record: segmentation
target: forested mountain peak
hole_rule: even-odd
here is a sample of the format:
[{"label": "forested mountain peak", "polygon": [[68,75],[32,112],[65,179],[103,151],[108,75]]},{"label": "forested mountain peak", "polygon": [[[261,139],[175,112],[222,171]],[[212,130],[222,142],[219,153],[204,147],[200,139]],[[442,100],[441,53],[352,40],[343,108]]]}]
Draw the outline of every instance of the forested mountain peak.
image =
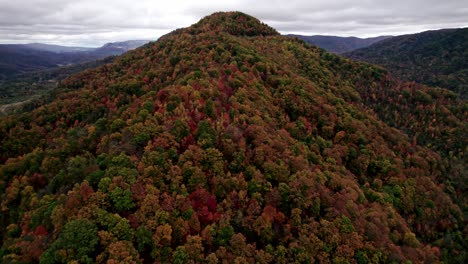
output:
[{"label": "forested mountain peak", "polygon": [[279,35],[278,31],[263,23],[256,18],[241,12],[235,11],[231,12],[218,12],[203,18],[197,23],[186,30],[192,34],[196,34],[202,32],[223,32],[238,36],[266,36]]},{"label": "forested mountain peak", "polygon": [[[241,13],[215,13],[189,28],[179,30],[141,48],[135,49],[96,69],[82,72],[62,81],[53,101],[29,112],[0,119],[1,258],[3,262],[84,263],[351,263],[436,263],[442,260],[462,261],[466,256],[463,210],[466,203],[463,177],[463,163],[452,166],[450,158],[463,160],[464,144],[462,111],[457,112],[458,99],[443,91],[396,80],[381,68],[348,60],[297,40],[278,35],[274,30]],[[440,140],[439,136],[457,138],[461,141]]]}]

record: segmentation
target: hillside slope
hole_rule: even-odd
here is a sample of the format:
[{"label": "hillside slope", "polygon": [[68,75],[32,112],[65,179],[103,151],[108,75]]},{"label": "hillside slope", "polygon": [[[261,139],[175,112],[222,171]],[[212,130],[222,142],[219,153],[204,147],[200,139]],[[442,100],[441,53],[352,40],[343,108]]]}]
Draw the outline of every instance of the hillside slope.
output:
[{"label": "hillside slope", "polygon": [[[173,263],[311,263],[315,262],[370,263],[391,262],[436,263],[441,260],[462,262],[466,256],[466,233],[460,202],[444,191],[444,180],[451,177],[445,158],[380,120],[371,103],[378,89],[409,89],[408,85],[393,79],[380,68],[347,60],[296,40],[280,36],[276,31],[252,17],[238,12],[212,14],[189,28],[177,30],[143,47],[127,53],[110,64],[72,76],[61,83],[53,101],[31,112],[0,119],[0,129],[1,257],[4,262],[64,263],[74,261],[84,262]],[[463,123],[458,113],[448,109],[442,113],[454,120],[445,123],[457,130]],[[420,94],[409,90],[406,100],[409,104]],[[441,103],[456,99],[441,96]],[[407,127],[411,133],[419,128]]]},{"label": "hillside slope", "polygon": [[459,29],[448,29],[424,32],[416,34],[406,35],[391,38],[374,44],[366,48],[357,50],[344,54],[347,57],[364,61],[379,65],[387,69],[395,76],[404,80],[413,81],[433,86],[437,86],[450,89],[460,94],[463,98],[467,98],[468,94],[468,28],[461,28]]},{"label": "hillside slope", "polygon": [[341,54],[347,52],[362,48],[367,47],[375,43],[380,41],[392,37],[390,36],[382,36],[369,38],[347,37],[330,36],[316,35],[308,36],[302,35],[298,35],[290,34],[289,37],[297,37],[302,40],[310,44],[312,44],[322,48],[330,52]]}]

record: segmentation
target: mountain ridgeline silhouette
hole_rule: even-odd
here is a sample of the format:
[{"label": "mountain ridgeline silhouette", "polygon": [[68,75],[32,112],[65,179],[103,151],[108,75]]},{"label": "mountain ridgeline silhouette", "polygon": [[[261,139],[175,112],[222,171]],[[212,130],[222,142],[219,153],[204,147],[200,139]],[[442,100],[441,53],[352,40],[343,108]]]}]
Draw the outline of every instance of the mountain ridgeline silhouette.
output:
[{"label": "mountain ridgeline silhouette", "polygon": [[[1,259],[5,262],[65,263],[69,262],[198,263],[328,263],[332,262],[353,263],[436,263],[440,261],[462,261],[466,256],[464,220],[466,201],[463,179],[464,164],[463,150],[455,140],[442,142],[436,135],[455,138],[463,129],[461,101],[442,90],[395,80],[383,69],[343,58],[297,40],[281,36],[273,29],[250,16],[239,12],[214,13],[188,28],[176,30],[154,42],[120,56],[108,64],[76,74],[62,81],[51,102],[29,112],[0,118]],[[429,121],[431,137],[420,138],[427,127]],[[408,120],[417,120],[419,125],[407,125]]]},{"label": "mountain ridgeline silhouette", "polygon": [[258,19],[240,12],[218,12],[204,18],[197,23],[186,29],[184,31],[191,34],[210,33],[227,33],[234,36],[272,36],[281,35],[276,30],[258,20]]}]

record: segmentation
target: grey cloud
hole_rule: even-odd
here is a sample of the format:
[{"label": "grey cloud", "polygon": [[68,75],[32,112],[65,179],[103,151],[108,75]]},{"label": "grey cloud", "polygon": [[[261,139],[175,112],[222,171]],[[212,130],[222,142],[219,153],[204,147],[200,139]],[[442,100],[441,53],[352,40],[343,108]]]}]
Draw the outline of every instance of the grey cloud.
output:
[{"label": "grey cloud", "polygon": [[214,12],[238,10],[254,16],[285,33],[370,36],[385,34],[400,34],[432,29],[468,26],[468,5],[465,0],[360,0],[290,0],[286,1],[274,0],[259,0],[255,1],[241,0],[222,1],[216,0],[200,0],[196,1],[184,0],[163,1],[147,0],[82,0],[78,1],[62,0],[12,0],[0,2],[0,43],[43,41],[66,45],[79,44],[96,46],[109,41],[124,40],[124,38],[155,39],[170,30],[191,25],[201,18]]}]

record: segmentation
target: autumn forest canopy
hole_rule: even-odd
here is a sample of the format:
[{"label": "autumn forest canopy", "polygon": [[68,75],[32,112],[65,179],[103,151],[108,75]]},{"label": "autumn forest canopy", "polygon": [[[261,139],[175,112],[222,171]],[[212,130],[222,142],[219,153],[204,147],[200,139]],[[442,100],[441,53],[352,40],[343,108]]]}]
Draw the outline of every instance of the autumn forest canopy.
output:
[{"label": "autumn forest canopy", "polygon": [[60,82],[48,100],[24,112],[0,118],[0,230],[2,263],[427,263],[462,263],[466,260],[468,199],[466,182],[467,105],[464,99],[447,90],[399,80],[380,67],[344,58],[296,39],[282,36],[274,29],[251,16],[238,12],[211,14],[190,27],[177,30],[94,69],[82,71]]}]

